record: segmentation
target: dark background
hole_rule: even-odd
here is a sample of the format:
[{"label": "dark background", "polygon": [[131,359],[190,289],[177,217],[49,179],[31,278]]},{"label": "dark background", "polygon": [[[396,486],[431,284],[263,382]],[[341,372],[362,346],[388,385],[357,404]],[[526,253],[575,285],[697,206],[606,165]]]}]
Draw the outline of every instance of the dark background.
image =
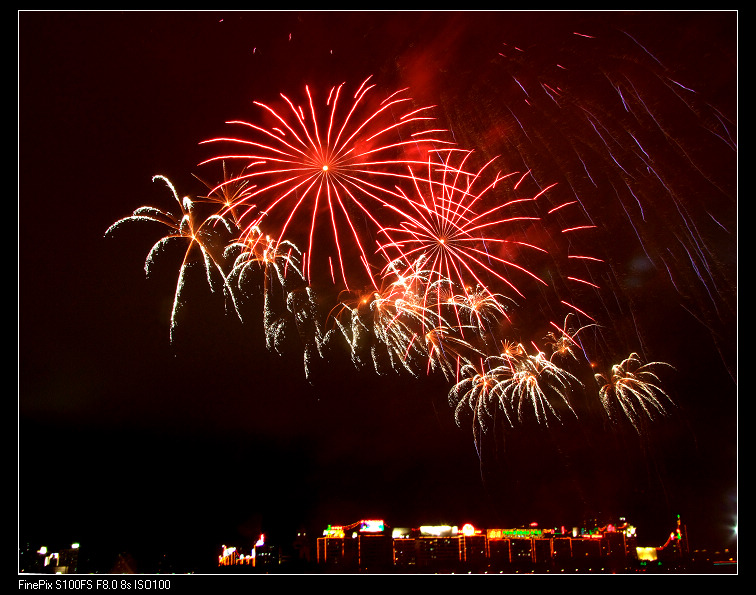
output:
[{"label": "dark background", "polygon": [[[393,526],[470,522],[483,526],[515,526],[525,523],[580,525],[586,518],[627,516],[638,527],[642,545],[661,545],[681,513],[694,548],[731,546],[737,506],[736,273],[736,12],[406,13],[20,12],[19,19],[18,411],[18,527],[20,542],[93,544],[134,555],[180,549],[212,561],[221,543],[251,546],[261,531],[285,543],[301,528],[317,535],[326,526],[377,516]],[[267,352],[258,319],[241,323],[208,293],[200,272],[171,345],[169,319],[180,255],[165,255],[148,280],[141,265],[160,231],[134,224],[107,238],[104,230],[140,205],[171,205],[167,188],[150,180],[156,173],[169,177],[181,195],[202,193],[197,164],[206,157],[197,143],[223,133],[226,119],[253,118],[250,101],[300,93],[305,84],[326,88],[344,81],[356,86],[369,75],[389,89],[409,86],[418,103],[433,104],[460,144],[502,155],[503,170],[528,165],[545,185],[554,181],[578,194],[599,225],[596,247],[610,270],[604,316],[615,325],[623,357],[633,350],[675,366],[667,390],[678,405],[641,439],[631,430],[594,422],[519,429],[486,444],[479,458],[469,425],[456,426],[443,380],[385,377],[353,370],[347,362],[321,362],[307,383],[298,350],[282,356]],[[619,92],[605,90],[609,79],[637,91],[665,134],[653,136],[647,122],[622,107]],[[621,132],[644,126],[655,152],[640,166]],[[565,96],[561,107],[537,90],[561,80]],[[589,188],[574,164],[578,146],[596,180]],[[644,215],[624,216],[636,200]],[[632,182],[635,196],[620,194]]]}]

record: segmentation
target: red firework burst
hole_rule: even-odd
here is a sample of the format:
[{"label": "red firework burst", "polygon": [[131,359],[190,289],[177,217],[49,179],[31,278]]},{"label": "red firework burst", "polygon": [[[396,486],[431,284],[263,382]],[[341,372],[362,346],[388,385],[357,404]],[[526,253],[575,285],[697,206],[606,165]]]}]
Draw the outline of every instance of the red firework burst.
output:
[{"label": "red firework burst", "polygon": [[546,253],[545,249],[512,235],[514,224],[530,221],[538,221],[538,217],[519,214],[515,211],[517,204],[535,200],[549,188],[534,197],[501,201],[487,197],[497,184],[514,174],[502,176],[497,172],[492,181],[486,183],[484,177],[490,161],[474,174],[464,169],[472,151],[451,149],[440,151],[427,162],[427,176],[413,176],[414,192],[413,196],[403,195],[400,226],[381,229],[387,239],[380,248],[392,262],[403,261],[423,270],[428,295],[440,302],[460,291],[467,295],[483,292],[493,297],[491,285],[501,283],[519,296],[523,296],[512,275],[523,275],[542,284],[547,284],[515,259],[506,255],[515,247],[518,258],[522,249]]},{"label": "red firework burst", "polygon": [[375,268],[371,261],[374,252],[375,232],[385,226],[379,222],[384,206],[404,197],[396,187],[411,180],[410,172],[421,163],[425,163],[428,149],[450,144],[442,138],[444,131],[432,128],[431,107],[415,108],[403,89],[380,100],[369,78],[348,98],[343,83],[331,89],[325,102],[325,109],[318,109],[309,87],[305,87],[306,103],[304,108],[282,94],[282,103],[276,107],[257,102],[268,121],[268,126],[239,121],[227,122],[242,128],[247,136],[215,138],[204,142],[231,144],[233,152],[206,160],[203,164],[215,161],[243,162],[243,170],[220,185],[246,183],[245,189],[229,208],[243,223],[243,229],[263,229],[279,241],[290,240],[303,248],[303,269],[309,282],[314,275],[328,270],[335,284],[339,278],[348,289],[355,270],[350,265],[360,260],[365,274],[355,278],[377,287]]}]

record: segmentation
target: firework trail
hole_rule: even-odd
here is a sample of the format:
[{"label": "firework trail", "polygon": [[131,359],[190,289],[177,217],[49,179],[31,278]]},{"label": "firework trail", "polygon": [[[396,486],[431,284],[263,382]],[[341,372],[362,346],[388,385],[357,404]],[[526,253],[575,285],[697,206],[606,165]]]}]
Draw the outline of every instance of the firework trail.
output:
[{"label": "firework trail", "polygon": [[[602,285],[611,299],[597,304],[607,309],[607,319],[615,321],[632,318],[650,283],[674,290],[679,304],[710,332],[727,366],[732,369],[733,353],[724,339],[734,324],[736,308],[736,214],[735,167],[737,151],[733,107],[713,93],[735,89],[716,86],[729,81],[725,62],[721,80],[700,80],[700,73],[686,68],[691,55],[675,58],[674,52],[662,54],[660,46],[628,29],[595,27],[585,18],[585,31],[551,30],[547,42],[516,43],[506,40],[500,45],[489,91],[500,99],[490,116],[505,132],[495,150],[510,159],[510,168],[531,167],[539,173],[545,170],[569,192],[596,225],[594,253],[607,246],[607,270],[601,281],[590,277],[585,280]],[[616,334],[627,336],[633,329],[614,323]],[[635,331],[643,346],[643,332]]]},{"label": "firework trail", "polygon": [[[212,157],[201,164],[231,161],[244,164],[242,173],[223,182],[222,186],[244,184],[223,213],[232,213],[243,222],[244,232],[261,227],[269,231],[277,242],[289,240],[304,248],[303,270],[309,283],[323,271],[329,271],[333,283],[341,282],[346,287],[369,285],[379,287],[371,261],[374,249],[371,235],[383,226],[379,221],[381,208],[397,199],[396,185],[403,182],[417,163],[424,163],[427,149],[452,144],[443,138],[446,132],[430,127],[434,122],[430,107],[415,108],[403,89],[380,100],[368,77],[350,98],[344,84],[332,88],[322,106],[314,97],[309,87],[305,87],[306,101],[304,108],[282,94],[280,107],[254,102],[262,110],[267,126],[237,120],[228,123],[241,129],[240,136],[209,139],[206,143],[229,145],[230,154]],[[356,258],[362,263],[363,274],[358,277],[350,264]]]}]

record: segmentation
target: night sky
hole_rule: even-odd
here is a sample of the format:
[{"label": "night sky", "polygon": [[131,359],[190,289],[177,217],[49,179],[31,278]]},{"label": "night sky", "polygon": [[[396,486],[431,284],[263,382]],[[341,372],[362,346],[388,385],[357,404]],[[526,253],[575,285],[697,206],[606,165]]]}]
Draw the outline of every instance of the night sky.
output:
[{"label": "night sky", "polygon": [[[737,12],[262,13],[20,12],[19,16],[18,377],[18,526],[20,541],[102,543],[128,552],[185,546],[214,555],[220,543],[252,544],[261,531],[285,541],[296,531],[378,517],[395,526],[468,522],[489,527],[538,523],[575,525],[592,516],[628,516],[644,545],[661,545],[681,513],[694,548],[728,546],[737,509],[736,273],[737,269],[736,131]],[[597,228],[590,249],[604,260],[603,293],[593,310],[615,337],[612,355],[639,352],[648,360],[671,363],[665,386],[676,405],[645,433],[595,420],[520,427],[488,439],[477,453],[469,421],[456,425],[445,379],[356,371],[347,358],[316,362],[308,382],[297,345],[281,355],[266,350],[259,316],[240,321],[209,291],[200,273],[193,278],[172,344],[169,337],[170,314],[181,252],[163,254],[148,279],[142,264],[161,231],[150,224],[130,224],[105,238],[107,227],[142,205],[172,207],[169,191],[151,177],[164,174],[183,196],[203,193],[201,161],[209,155],[199,142],[226,133],[226,120],[256,118],[251,102],[347,82],[354,87],[368,77],[385,89],[407,88],[419,104],[436,106],[436,116],[461,145],[495,156],[502,171],[530,169],[538,182],[581,201]],[[559,103],[545,91],[559,89]]]}]

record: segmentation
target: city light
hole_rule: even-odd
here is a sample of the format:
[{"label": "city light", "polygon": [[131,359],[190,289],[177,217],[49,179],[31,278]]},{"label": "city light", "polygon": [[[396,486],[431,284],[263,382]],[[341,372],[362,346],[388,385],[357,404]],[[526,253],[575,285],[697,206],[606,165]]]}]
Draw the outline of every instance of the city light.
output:
[{"label": "city light", "polygon": [[424,535],[442,536],[451,535],[456,535],[458,532],[458,527],[454,526],[444,525],[437,525],[431,526],[425,525],[420,527],[420,533]]},{"label": "city light", "polygon": [[360,526],[360,532],[380,532],[384,531],[384,524],[383,520],[362,520]]}]

